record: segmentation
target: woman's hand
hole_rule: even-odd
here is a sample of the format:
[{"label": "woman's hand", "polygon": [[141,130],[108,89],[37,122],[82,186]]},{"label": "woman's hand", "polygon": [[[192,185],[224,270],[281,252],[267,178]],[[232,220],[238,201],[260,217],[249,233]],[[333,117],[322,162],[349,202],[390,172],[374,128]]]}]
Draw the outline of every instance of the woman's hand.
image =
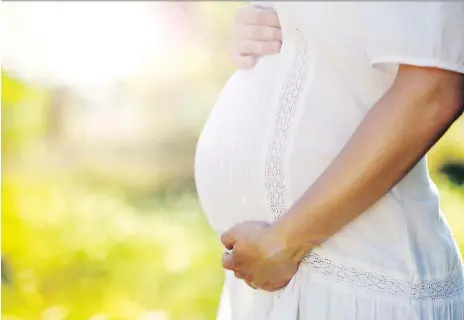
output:
[{"label": "woman's hand", "polygon": [[287,248],[284,243],[274,231],[270,225],[264,222],[256,221],[249,221],[237,225],[227,231],[222,235],[221,240],[226,248],[233,251],[224,253],[223,258],[223,268],[234,271],[237,278],[243,279],[247,284],[253,288],[269,291],[276,291],[286,286],[298,270],[299,263],[305,252],[296,248]]},{"label": "woman's hand", "polygon": [[238,10],[234,24],[232,28],[230,39],[231,57],[232,61],[236,67],[243,68],[249,68],[253,66],[259,56],[274,54],[280,52],[282,40],[282,36],[279,19],[276,13],[270,9],[267,9],[252,5],[242,7]]}]

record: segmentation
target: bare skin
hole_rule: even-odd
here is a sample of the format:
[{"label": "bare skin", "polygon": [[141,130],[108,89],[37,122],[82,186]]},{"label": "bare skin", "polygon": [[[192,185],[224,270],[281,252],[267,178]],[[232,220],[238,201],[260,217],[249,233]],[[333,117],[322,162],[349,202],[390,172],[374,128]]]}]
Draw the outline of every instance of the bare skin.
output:
[{"label": "bare skin", "polygon": [[238,10],[235,21],[232,27],[230,38],[230,53],[231,59],[235,66],[239,68],[250,68],[255,64],[258,57],[278,53],[280,52],[282,37],[280,22],[276,13],[271,10],[251,5],[247,5]]},{"label": "bare skin", "polygon": [[373,106],[343,149],[325,171],[297,202],[278,221],[270,225],[255,220],[239,224],[224,233],[221,240],[227,249],[233,249],[232,253],[225,253],[223,257],[223,268],[234,271],[237,277],[245,280],[251,287],[273,292],[285,286],[294,275],[303,256],[314,247],[314,243],[322,241],[329,238],[361,214],[395,186],[426,153],[464,111],[464,75],[440,69],[401,65],[393,85],[383,97]]}]

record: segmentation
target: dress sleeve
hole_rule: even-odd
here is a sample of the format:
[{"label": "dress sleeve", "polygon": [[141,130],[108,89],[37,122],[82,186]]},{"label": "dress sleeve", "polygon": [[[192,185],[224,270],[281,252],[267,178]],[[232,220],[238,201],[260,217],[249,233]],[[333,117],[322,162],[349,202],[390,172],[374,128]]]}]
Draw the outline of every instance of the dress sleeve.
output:
[{"label": "dress sleeve", "polygon": [[362,16],[364,39],[366,52],[373,66],[384,64],[407,64],[426,67],[435,67],[460,73],[464,73],[464,2],[428,2],[419,1],[415,2],[363,2]]}]

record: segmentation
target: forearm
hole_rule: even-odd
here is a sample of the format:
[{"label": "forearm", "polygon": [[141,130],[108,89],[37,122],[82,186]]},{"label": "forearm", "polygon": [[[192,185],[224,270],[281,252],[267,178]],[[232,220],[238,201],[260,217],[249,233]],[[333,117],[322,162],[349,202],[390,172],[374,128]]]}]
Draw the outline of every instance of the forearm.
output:
[{"label": "forearm", "polygon": [[[275,230],[283,235],[288,245],[295,248],[295,255],[299,256],[312,247],[314,243],[326,240],[354,219],[379,199],[404,177],[407,173],[443,134],[462,111],[461,94],[453,95],[457,91],[452,89],[453,96],[443,95],[443,85],[430,84],[430,88],[419,79],[414,79],[414,75],[408,80],[398,80],[387,93],[370,111],[355,132],[345,147],[327,169],[288,212],[274,225]],[[453,82],[452,85],[462,85],[462,79],[457,78],[457,83]],[[420,78],[420,71],[416,76]]]}]

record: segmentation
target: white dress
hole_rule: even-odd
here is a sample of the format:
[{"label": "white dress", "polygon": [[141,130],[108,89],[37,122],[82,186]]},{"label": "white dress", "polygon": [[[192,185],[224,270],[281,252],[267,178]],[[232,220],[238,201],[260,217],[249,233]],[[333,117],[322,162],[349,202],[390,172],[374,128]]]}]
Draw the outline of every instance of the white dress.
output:
[{"label": "white dress", "polygon": [[[399,63],[444,68],[464,74],[464,2],[327,2],[274,3],[282,25],[284,42],[280,54],[261,58],[252,70],[238,70],[227,83],[210,115],[198,142],[195,169],[197,190],[208,220],[218,235],[239,222],[249,220],[263,220],[271,222],[285,212],[327,167],[347,142],[368,111],[389,88],[395,77]],[[461,256],[440,209],[437,189],[430,179],[424,158],[400,183],[368,210],[321,246],[307,255],[295,276],[287,287],[276,293],[253,290],[228,271],[218,314],[220,320],[414,320],[464,320],[464,280]]]}]

